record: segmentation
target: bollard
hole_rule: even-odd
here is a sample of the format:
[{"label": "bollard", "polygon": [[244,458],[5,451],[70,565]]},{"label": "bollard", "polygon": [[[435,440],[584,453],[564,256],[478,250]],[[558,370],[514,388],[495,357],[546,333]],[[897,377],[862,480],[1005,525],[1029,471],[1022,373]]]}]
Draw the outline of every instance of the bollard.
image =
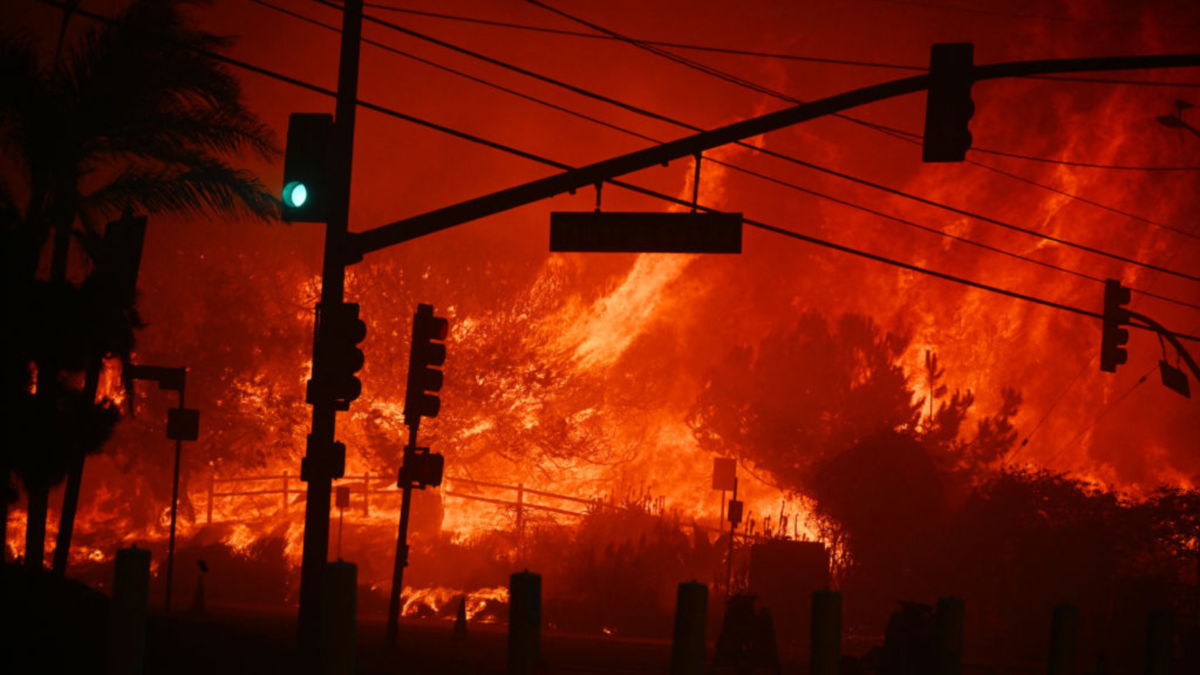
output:
[{"label": "bollard", "polygon": [[455,623],[452,635],[452,639],[458,641],[462,641],[467,639],[466,595],[460,597],[460,603],[457,610]]},{"label": "bollard", "polygon": [[508,675],[534,675],[540,659],[541,589],[541,575],[525,571],[511,575],[509,601],[508,646]]},{"label": "bollard", "polygon": [[204,613],[206,608],[205,591],[205,578],[202,573],[198,578],[195,588],[193,597],[192,610],[195,613],[200,614]]},{"label": "bollard", "polygon": [[694,580],[679,584],[678,588],[671,661],[671,675],[702,675],[706,651],[706,638],[708,587]]},{"label": "bollard", "polygon": [[148,601],[151,553],[134,546],[128,549],[122,549],[117,551],[110,619],[110,633],[108,663],[110,675],[140,675],[143,669],[147,607]]},{"label": "bollard", "polygon": [[962,660],[965,610],[963,601],[957,598],[947,597],[938,600],[935,618],[936,632],[936,675],[960,675],[962,671]]},{"label": "bollard", "polygon": [[1146,675],[1170,675],[1172,662],[1174,638],[1174,618],[1171,610],[1159,610],[1151,613],[1149,618],[1148,633]]},{"label": "bollard", "polygon": [[326,564],[322,579],[322,598],[319,649],[319,665],[321,675],[352,675],[355,671],[355,663],[357,570],[353,563],[339,561]]},{"label": "bollard", "polygon": [[810,671],[811,675],[838,675],[840,664],[842,596],[840,592],[826,588],[813,593],[812,599],[811,616]]},{"label": "bollard", "polygon": [[1079,624],[1079,611],[1077,607],[1067,604],[1063,604],[1054,607],[1052,625],[1050,650],[1048,662],[1048,675],[1074,675],[1076,671],[1076,658]]}]

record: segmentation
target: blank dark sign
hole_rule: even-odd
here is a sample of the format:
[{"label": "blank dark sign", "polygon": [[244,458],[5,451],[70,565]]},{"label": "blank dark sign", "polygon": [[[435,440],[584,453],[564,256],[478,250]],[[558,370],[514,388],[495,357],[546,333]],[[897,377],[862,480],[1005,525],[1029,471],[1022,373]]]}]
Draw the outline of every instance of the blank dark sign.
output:
[{"label": "blank dark sign", "polygon": [[742,233],[742,213],[601,212],[553,212],[551,216],[550,239],[550,252],[671,253],[741,253]]},{"label": "blank dark sign", "polygon": [[196,441],[198,437],[200,411],[195,409],[177,408],[168,409],[167,438],[173,440]]}]

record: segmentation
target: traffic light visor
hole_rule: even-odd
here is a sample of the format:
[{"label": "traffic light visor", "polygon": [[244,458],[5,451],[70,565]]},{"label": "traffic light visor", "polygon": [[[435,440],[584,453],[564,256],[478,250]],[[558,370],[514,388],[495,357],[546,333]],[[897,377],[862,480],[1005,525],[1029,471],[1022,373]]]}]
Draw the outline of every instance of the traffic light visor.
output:
[{"label": "traffic light visor", "polygon": [[298,208],[303,206],[308,199],[307,188],[303,182],[295,181],[286,185],[283,192],[283,198],[285,203],[292,208]]},{"label": "traffic light visor", "polygon": [[444,318],[436,317],[433,326],[433,332],[435,339],[444,340],[448,337],[448,321]]}]

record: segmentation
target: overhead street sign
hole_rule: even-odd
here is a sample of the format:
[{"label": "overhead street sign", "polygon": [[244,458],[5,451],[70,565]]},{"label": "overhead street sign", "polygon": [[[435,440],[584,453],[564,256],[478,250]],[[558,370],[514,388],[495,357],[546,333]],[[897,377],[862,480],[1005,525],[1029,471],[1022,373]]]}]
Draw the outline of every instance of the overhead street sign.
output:
[{"label": "overhead street sign", "polygon": [[555,252],[667,253],[742,253],[742,213],[610,212],[555,212],[551,214],[550,239],[550,251]]}]

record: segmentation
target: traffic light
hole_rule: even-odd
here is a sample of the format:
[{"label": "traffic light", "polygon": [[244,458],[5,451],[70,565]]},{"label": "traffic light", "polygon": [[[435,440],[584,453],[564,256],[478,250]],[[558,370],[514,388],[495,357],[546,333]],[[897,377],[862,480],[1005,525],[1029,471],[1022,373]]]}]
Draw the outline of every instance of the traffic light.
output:
[{"label": "traffic light", "polygon": [[338,479],[344,477],[345,468],[346,446],[342,443],[336,440],[332,445],[330,450],[329,463],[329,477],[333,479]]},{"label": "traffic light", "polygon": [[132,306],[135,302],[137,282],[147,222],[146,216],[134,217],[131,210],[127,209],[120,219],[107,224],[95,274],[107,285],[115,300],[122,306]]},{"label": "traffic light", "polygon": [[1124,306],[1131,301],[1131,290],[1124,288],[1118,280],[1106,279],[1100,363],[1101,370],[1108,372],[1116,372],[1117,366],[1127,362],[1128,354],[1124,346],[1129,342],[1129,332],[1120,326],[1130,324],[1130,312]]},{"label": "traffic light", "polygon": [[440,399],[436,394],[443,386],[443,373],[439,368],[444,364],[446,357],[446,346],[441,343],[448,336],[448,320],[433,315],[433,306],[420,303],[414,317],[404,414],[406,425],[417,426],[421,417],[436,417],[440,409]]},{"label": "traffic light", "polygon": [[346,451],[345,444],[335,441],[326,448],[316,448],[312,434],[307,437],[307,445],[306,456],[301,459],[301,480],[307,482],[315,479],[313,472],[315,466],[323,466],[324,470],[319,472],[321,476],[328,475],[329,478],[335,479],[344,477]]},{"label": "traffic light", "polygon": [[444,470],[444,458],[441,454],[429,452],[429,448],[421,448],[405,447],[403,463],[399,471],[398,486],[402,488],[410,486],[420,489],[440,486]]},{"label": "traffic light", "polygon": [[348,410],[350,402],[358,398],[362,390],[361,382],[356,374],[365,364],[365,356],[358,346],[366,337],[366,325],[359,317],[360,306],[356,303],[344,303],[321,307],[318,322],[317,361],[313,376],[308,385],[307,403],[315,403],[319,400],[331,400],[336,410]]},{"label": "traffic light", "polygon": [[327,222],[330,202],[329,155],[334,124],[332,115],[320,113],[293,113],[289,118],[284,169],[281,218],[287,222]]},{"label": "traffic light", "polygon": [[923,152],[923,162],[962,162],[972,142],[972,136],[969,130],[969,122],[975,111],[974,103],[971,98],[971,89],[973,82],[973,43],[946,43],[933,45],[931,53],[930,78],[926,110]]}]

